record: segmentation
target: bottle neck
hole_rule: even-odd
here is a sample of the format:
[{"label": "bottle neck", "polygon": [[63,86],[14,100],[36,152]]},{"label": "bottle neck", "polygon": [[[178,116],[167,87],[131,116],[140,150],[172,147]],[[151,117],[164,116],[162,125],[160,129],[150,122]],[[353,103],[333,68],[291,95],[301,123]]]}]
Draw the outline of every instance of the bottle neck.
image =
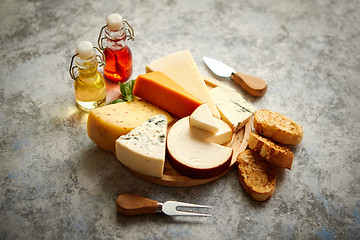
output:
[{"label": "bottle neck", "polygon": [[75,64],[78,66],[79,76],[80,79],[89,78],[95,77],[97,73],[98,61],[95,54],[92,54],[94,55],[90,58],[85,60],[78,57],[75,58]]},{"label": "bottle neck", "polygon": [[106,26],[105,31],[105,35],[106,39],[105,46],[103,47],[113,50],[119,50],[125,47],[127,45],[125,44],[126,38],[126,32],[124,27],[121,29],[117,31],[113,31],[109,29]]}]

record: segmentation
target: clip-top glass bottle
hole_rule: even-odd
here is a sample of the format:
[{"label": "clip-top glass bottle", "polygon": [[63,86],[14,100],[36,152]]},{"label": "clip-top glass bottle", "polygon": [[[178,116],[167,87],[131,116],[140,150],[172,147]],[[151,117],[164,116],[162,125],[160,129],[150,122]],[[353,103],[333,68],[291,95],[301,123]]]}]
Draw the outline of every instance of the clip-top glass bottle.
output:
[{"label": "clip-top glass bottle", "polygon": [[[100,50],[93,46],[89,41],[83,41],[78,43],[76,47],[76,54],[72,58],[69,71],[72,78],[74,81],[75,97],[77,105],[81,110],[88,111],[97,107],[101,106],[105,103],[106,99],[106,86],[104,78],[102,74],[97,70],[99,61],[101,63],[100,66],[104,66],[104,57]],[[96,54],[94,49],[98,50],[101,54],[101,56]]]},{"label": "clip-top glass bottle", "polygon": [[[129,79],[132,73],[132,54],[130,48],[125,44],[126,39],[134,40],[134,32],[132,28],[126,20],[122,18],[119,14],[110,14],[106,19],[106,25],[102,27],[99,35],[98,42],[99,48],[104,51],[106,61],[106,65],[104,68],[104,73],[105,77],[111,81],[118,83],[119,82],[124,82]],[[106,37],[102,37],[104,31]],[[126,28],[125,25],[126,24],[129,28]]]}]

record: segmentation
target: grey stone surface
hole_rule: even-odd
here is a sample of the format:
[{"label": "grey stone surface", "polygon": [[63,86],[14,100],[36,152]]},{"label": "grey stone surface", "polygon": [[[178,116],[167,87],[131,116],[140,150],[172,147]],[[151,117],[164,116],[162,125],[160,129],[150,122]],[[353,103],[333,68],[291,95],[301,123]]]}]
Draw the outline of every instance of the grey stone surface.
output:
[{"label": "grey stone surface", "polygon": [[[20,1],[2,0],[0,4],[0,52],[1,56],[0,73],[0,239],[360,239],[359,207],[360,203],[360,155],[359,151],[360,119],[359,83],[360,69],[360,1],[336,1],[328,0],[306,1],[224,1],[220,0],[178,1],[85,1]],[[264,78],[269,86],[267,94],[259,99],[251,98],[230,81],[226,83],[233,86],[258,108],[265,108],[283,113],[301,124],[304,129],[304,142],[292,148],[295,157],[292,171],[279,171],[278,185],[273,197],[265,203],[253,202],[239,184],[235,170],[215,182],[191,188],[169,188],[146,182],[126,171],[113,155],[100,149],[87,137],[86,126],[87,115],[75,107],[73,84],[68,73],[70,59],[79,40],[89,40],[95,44],[100,29],[104,24],[106,15],[114,12],[122,14],[134,27],[136,40],[128,44],[133,51],[134,69],[133,78],[144,72],[146,63],[173,52],[186,49],[191,51],[201,73],[212,76],[201,60],[202,56],[214,57],[241,71]],[[172,199],[211,205],[212,218],[196,218],[157,216],[124,217],[116,214],[115,201],[118,194],[132,192],[161,201]]]}]

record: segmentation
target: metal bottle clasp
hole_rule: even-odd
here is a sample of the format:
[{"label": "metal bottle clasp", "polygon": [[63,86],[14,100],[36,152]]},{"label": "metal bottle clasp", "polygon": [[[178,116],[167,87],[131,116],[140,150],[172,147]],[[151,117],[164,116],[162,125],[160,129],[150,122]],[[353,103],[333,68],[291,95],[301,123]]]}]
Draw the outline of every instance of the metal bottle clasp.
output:
[{"label": "metal bottle clasp", "polygon": [[[123,18],[123,22],[129,27],[125,29],[126,33],[126,38],[133,41],[134,39],[134,31],[130,24],[124,19]],[[102,37],[103,31],[108,25],[106,25],[101,28],[98,39],[98,45],[101,50],[103,50],[105,49],[103,45],[103,40],[107,39],[104,37]]]},{"label": "metal bottle clasp", "polygon": [[[76,53],[76,54],[72,56],[71,63],[70,62],[69,72],[72,79],[76,81],[79,76],[78,67],[79,66],[73,66],[73,63],[76,56],[78,56],[78,53]],[[98,58],[99,67],[105,66],[105,56],[101,50],[100,52],[100,49],[94,46],[93,48],[98,51],[101,55],[97,54],[96,55],[97,60]]]},{"label": "metal bottle clasp", "polygon": [[73,54],[71,61],[69,71],[70,75],[73,80],[75,80],[79,77],[78,75],[78,71],[75,72],[76,69],[77,71],[78,67],[79,66],[72,66],[73,64],[74,58],[79,54],[75,54],[74,56]]},{"label": "metal bottle clasp", "polygon": [[128,34],[126,34],[126,35],[128,39],[128,40],[132,40],[133,42],[134,38],[134,31],[130,24],[124,19],[123,21],[124,21],[129,28],[126,28],[126,30]]}]

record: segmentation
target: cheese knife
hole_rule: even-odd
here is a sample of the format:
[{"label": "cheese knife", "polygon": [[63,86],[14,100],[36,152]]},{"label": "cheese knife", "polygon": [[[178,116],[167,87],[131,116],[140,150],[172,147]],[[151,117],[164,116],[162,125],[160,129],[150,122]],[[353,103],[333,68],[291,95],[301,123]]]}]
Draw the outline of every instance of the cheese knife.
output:
[{"label": "cheese knife", "polygon": [[235,82],[240,85],[243,89],[251,95],[257,97],[263,96],[267,90],[267,86],[266,82],[262,79],[261,78],[249,75],[239,72],[237,72],[232,68],[224,63],[212,58],[207,57],[203,57],[203,59],[208,68],[216,75],[220,77],[229,77]]},{"label": "cheese knife", "polygon": [[116,203],[116,207],[118,212],[123,215],[137,215],[150,214],[163,213],[167,215],[176,216],[193,216],[210,217],[211,215],[209,214],[187,211],[178,210],[178,207],[187,208],[212,208],[209,206],[200,205],[196,204],[186,203],[174,201],[167,201],[163,203],[134,194],[130,193],[125,193],[118,196]]}]

